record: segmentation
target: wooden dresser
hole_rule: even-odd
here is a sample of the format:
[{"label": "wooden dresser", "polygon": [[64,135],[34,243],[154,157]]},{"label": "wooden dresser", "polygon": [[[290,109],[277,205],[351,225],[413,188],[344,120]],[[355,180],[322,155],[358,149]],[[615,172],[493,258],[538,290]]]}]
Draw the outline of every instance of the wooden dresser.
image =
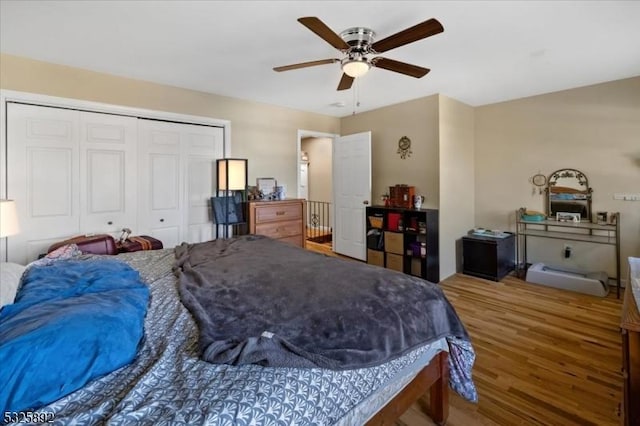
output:
[{"label": "wooden dresser", "polygon": [[622,331],[623,371],[624,389],[622,405],[623,424],[626,426],[635,426],[640,425],[640,313],[631,289],[631,280],[635,278],[640,280],[640,258],[629,258],[629,278],[625,292],[622,313],[621,329]]},{"label": "wooden dresser", "polygon": [[249,229],[249,233],[263,235],[299,246],[304,248],[305,234],[305,211],[306,205],[304,199],[286,199],[288,200],[268,201],[250,201],[248,205]]}]

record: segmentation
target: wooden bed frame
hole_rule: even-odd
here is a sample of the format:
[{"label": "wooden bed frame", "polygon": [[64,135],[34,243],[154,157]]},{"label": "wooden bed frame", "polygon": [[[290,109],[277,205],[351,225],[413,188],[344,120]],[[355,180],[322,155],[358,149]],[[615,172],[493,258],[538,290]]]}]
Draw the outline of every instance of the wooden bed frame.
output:
[{"label": "wooden bed frame", "polygon": [[429,415],[436,424],[440,425],[444,425],[447,420],[449,412],[449,394],[448,383],[449,379],[448,356],[448,352],[442,351],[437,354],[426,367],[421,370],[414,379],[410,382],[390,401],[365,424],[368,426],[389,425],[393,425],[398,418],[414,403],[425,394],[427,390],[430,390],[430,404]]}]

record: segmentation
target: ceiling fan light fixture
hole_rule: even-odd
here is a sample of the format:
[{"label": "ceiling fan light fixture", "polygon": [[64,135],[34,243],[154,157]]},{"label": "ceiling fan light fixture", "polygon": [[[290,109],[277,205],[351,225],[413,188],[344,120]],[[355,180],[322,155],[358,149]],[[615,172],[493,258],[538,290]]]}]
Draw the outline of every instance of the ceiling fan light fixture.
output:
[{"label": "ceiling fan light fixture", "polygon": [[371,67],[371,65],[367,59],[362,57],[360,58],[347,58],[342,61],[342,71],[349,76],[355,78],[360,77],[367,73]]}]

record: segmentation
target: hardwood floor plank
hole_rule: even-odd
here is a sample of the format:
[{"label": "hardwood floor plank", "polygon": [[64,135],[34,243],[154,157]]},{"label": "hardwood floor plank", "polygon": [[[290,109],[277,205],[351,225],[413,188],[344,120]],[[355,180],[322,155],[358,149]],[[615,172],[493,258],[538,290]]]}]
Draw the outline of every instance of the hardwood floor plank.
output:
[{"label": "hardwood floor plank", "polygon": [[[441,287],[467,328],[477,355],[473,376],[478,389],[479,400],[477,404],[469,403],[451,391],[448,426],[495,425],[595,425],[602,426],[619,424],[617,412],[622,395],[620,315],[623,302],[615,297],[615,290],[603,298],[527,283],[513,276],[505,277],[500,283],[457,274],[441,282]],[[397,422],[396,426],[418,426],[435,424],[425,415],[429,400],[427,395],[414,404]],[[326,246],[321,250],[328,255]]]},{"label": "hardwood floor plank", "polygon": [[[449,426],[493,423],[501,425],[613,425],[620,423],[616,414],[621,395],[621,340],[619,330],[621,302],[613,297],[600,298],[526,283],[510,275],[499,283],[456,274],[440,284],[466,326],[477,353],[474,377],[479,393],[479,404],[471,404],[452,394]],[[414,414],[407,413],[399,420],[406,426],[432,424]],[[414,404],[410,411],[419,411],[420,407]]]}]

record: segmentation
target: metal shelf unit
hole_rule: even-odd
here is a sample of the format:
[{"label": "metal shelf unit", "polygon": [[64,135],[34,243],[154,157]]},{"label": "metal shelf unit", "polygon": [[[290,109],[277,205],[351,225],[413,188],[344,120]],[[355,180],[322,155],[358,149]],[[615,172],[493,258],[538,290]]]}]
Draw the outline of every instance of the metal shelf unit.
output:
[{"label": "metal shelf unit", "polygon": [[615,246],[616,277],[610,277],[617,281],[616,295],[620,299],[621,277],[620,244],[620,213],[613,213],[613,224],[599,224],[588,222],[564,222],[548,219],[541,221],[522,220],[522,210],[517,210],[516,215],[516,265],[519,275],[522,271],[522,267],[526,269],[527,261],[527,238],[531,237],[557,239],[569,241],[576,241]]}]

